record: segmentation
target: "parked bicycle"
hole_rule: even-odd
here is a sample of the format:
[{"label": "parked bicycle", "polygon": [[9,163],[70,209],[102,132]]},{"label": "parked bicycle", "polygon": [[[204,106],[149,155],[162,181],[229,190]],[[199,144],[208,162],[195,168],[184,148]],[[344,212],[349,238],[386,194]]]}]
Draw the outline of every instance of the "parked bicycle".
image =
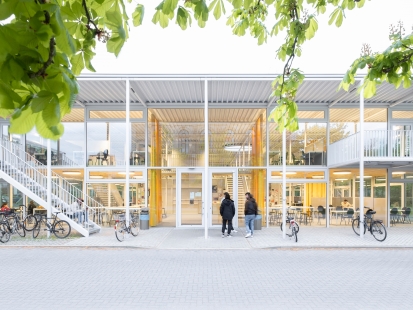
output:
[{"label": "parked bicycle", "polygon": [[6,228],[6,224],[3,220],[1,223],[0,221],[0,242],[5,243],[9,241],[10,239],[10,234],[7,227]]},{"label": "parked bicycle", "polygon": [[282,222],[280,226],[282,232],[283,231],[283,227],[287,226],[286,235],[288,236],[297,242],[298,240],[297,233],[298,235],[299,228],[298,224],[295,220],[294,217],[290,216],[287,215],[286,220],[286,225],[282,225],[284,224]]},{"label": "parked bicycle", "polygon": [[10,235],[16,234],[16,233],[20,235],[21,237],[25,237],[26,233],[23,224],[20,220],[19,215],[12,211],[10,212],[0,212],[0,215],[2,219],[1,221],[3,224],[4,229],[8,231]]},{"label": "parked bicycle", "polygon": [[[377,212],[369,208],[368,207],[366,213],[364,216],[364,220],[363,224],[364,228],[364,233],[365,235],[367,229],[373,235],[376,240],[381,242],[385,240],[387,236],[387,232],[382,220],[375,220],[374,221],[373,216]],[[360,235],[360,215],[356,217],[358,218],[353,219],[352,223],[352,227],[354,231],[357,235]]]},{"label": "parked bicycle", "polygon": [[[65,238],[69,235],[71,231],[71,227],[69,223],[67,221],[58,219],[57,216],[60,212],[52,212],[54,213],[51,218],[47,218],[47,216],[45,215],[36,215],[38,222],[36,226],[33,230],[33,238],[37,238],[41,229],[42,224],[44,224],[46,228],[45,227],[44,231],[48,231],[54,234],[57,238],[61,238],[61,239]],[[53,222],[52,222],[48,220],[53,220]]]},{"label": "parked bicycle", "polygon": [[[298,223],[294,220],[293,226],[294,225],[296,229],[296,233],[300,232],[299,231],[299,227]],[[287,214],[286,224],[290,225],[290,219]],[[283,232],[283,228],[285,225],[284,226],[282,222],[280,225],[281,232],[282,230]],[[287,208],[287,212],[288,210],[290,208]]]},{"label": "parked bicycle", "polygon": [[114,226],[115,231],[115,235],[118,241],[122,242],[125,238],[125,234],[131,234],[136,237],[139,233],[140,229],[139,221],[139,217],[140,216],[131,214],[129,224],[129,226],[126,225],[126,220],[125,215],[119,215],[119,217],[116,221],[115,228]]}]

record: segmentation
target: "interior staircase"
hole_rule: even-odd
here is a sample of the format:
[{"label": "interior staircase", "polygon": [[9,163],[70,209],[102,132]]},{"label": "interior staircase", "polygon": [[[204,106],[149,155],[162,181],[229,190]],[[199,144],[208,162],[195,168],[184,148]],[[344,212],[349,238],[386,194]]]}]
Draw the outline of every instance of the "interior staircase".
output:
[{"label": "interior staircase", "polygon": [[106,183],[93,183],[91,185],[96,195],[97,199],[103,206],[108,207],[113,207],[118,206],[118,204],[115,198],[112,194],[109,196],[108,184]]},{"label": "interior staircase", "polygon": [[[0,158],[0,177],[9,183],[14,187],[47,210],[49,209],[49,205],[47,201],[47,167],[38,161],[32,156],[24,151],[21,146],[2,138]],[[84,236],[89,236],[89,235],[100,231],[101,212],[103,211],[103,206],[95,200],[84,193],[79,189],[70,184],[68,181],[52,171],[51,186],[51,212],[59,212],[58,218],[66,220],[73,228]],[[78,200],[78,198],[84,199],[83,206],[87,211],[89,216],[89,223],[84,227],[69,217],[68,211],[71,205]]]}]

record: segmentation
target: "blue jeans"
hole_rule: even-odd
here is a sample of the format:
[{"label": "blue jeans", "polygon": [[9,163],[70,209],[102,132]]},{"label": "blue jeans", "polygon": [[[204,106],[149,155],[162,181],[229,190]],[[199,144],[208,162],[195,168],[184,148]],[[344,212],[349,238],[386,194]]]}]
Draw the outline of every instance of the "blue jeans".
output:
[{"label": "blue jeans", "polygon": [[252,214],[253,215],[245,215],[245,221],[247,235],[249,232],[252,236],[253,235],[254,227],[254,222],[256,215]]},{"label": "blue jeans", "polygon": [[75,218],[78,218],[78,223],[81,224],[83,223],[83,212],[81,211],[75,211],[77,212],[73,212],[73,220],[75,220]]}]

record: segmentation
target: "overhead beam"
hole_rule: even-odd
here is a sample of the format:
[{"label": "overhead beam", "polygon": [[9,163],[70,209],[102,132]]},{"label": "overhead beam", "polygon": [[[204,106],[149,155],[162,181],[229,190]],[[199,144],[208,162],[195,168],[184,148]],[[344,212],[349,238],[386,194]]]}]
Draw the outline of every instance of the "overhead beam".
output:
[{"label": "overhead beam", "polygon": [[131,89],[132,91],[135,95],[145,108],[147,108],[147,105],[144,100],[141,99],[141,98],[133,88],[134,87],[130,87],[130,91]]},{"label": "overhead beam", "polygon": [[330,108],[336,104],[346,96],[351,93],[352,93],[357,89],[359,82],[357,82],[353,85],[355,86],[348,92],[345,92],[344,94],[340,96],[328,105],[329,109]]}]

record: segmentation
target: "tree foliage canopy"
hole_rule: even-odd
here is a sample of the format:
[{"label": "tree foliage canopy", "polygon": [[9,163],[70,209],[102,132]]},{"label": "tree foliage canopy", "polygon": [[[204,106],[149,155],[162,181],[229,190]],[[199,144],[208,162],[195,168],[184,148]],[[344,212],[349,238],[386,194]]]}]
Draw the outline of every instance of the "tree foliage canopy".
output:
[{"label": "tree foliage canopy", "polygon": [[[85,69],[95,71],[92,64],[97,40],[106,45],[107,51],[117,56],[128,38],[130,19],[135,27],[143,24],[145,9],[142,4],[137,4],[131,14],[126,10],[124,0],[0,0],[0,94],[0,117],[10,117],[11,124],[10,132],[25,133],[35,128],[45,138],[57,139],[63,134],[62,117],[69,113],[78,92],[76,77]],[[152,17],[152,22],[164,28],[174,21],[183,31],[196,22],[199,27],[205,27],[212,14],[215,19],[223,18],[228,10],[227,24],[236,36],[250,35],[257,39],[257,44],[263,44],[273,36],[284,35],[286,39],[276,52],[277,58],[285,63],[284,70],[273,82],[273,92],[277,105],[270,115],[279,125],[280,130],[286,129],[293,131],[298,128],[295,98],[298,88],[304,79],[304,74],[292,66],[294,58],[301,55],[303,44],[314,37],[319,27],[316,17],[322,14],[330,13],[329,23],[340,28],[346,11],[362,7],[366,0],[164,0],[158,4]],[[382,54],[366,54],[354,62],[341,85],[346,89],[354,82],[357,71],[367,65],[369,69],[369,74],[364,84],[366,95],[374,95],[375,84],[385,80],[398,86],[402,83],[405,87],[410,86],[412,58],[411,48],[413,44],[411,35],[406,37],[394,34],[392,46]]]}]

